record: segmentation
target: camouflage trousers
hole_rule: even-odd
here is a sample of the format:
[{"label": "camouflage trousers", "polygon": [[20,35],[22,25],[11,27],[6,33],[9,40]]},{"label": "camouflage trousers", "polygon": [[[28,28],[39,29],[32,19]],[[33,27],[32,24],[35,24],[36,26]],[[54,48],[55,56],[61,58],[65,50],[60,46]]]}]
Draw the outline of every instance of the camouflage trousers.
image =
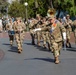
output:
[{"label": "camouflage trousers", "polygon": [[51,41],[49,32],[46,32],[46,42],[48,43],[48,47],[50,51],[51,49]]},{"label": "camouflage trousers", "polygon": [[35,37],[36,33],[32,31],[34,30],[32,29],[30,29],[30,33],[32,41],[32,43],[31,41],[32,45],[35,45]]},{"label": "camouflage trousers", "polygon": [[53,42],[51,45],[51,49],[52,47],[54,57],[58,57],[60,55],[60,51],[62,48],[62,42]]},{"label": "camouflage trousers", "polygon": [[67,31],[66,34],[66,38],[67,38],[66,42],[66,46],[69,47],[71,47],[70,38],[71,31]]},{"label": "camouflage trousers", "polygon": [[36,34],[37,36],[37,45],[40,46],[41,36],[41,32],[38,31]]},{"label": "camouflage trousers", "polygon": [[35,34],[31,33],[30,33],[32,41],[32,43],[31,41],[32,45],[35,45]]},{"label": "camouflage trousers", "polygon": [[76,45],[76,28],[74,31],[75,43]]},{"label": "camouflage trousers", "polygon": [[12,45],[14,41],[14,35],[9,35],[10,44]]},{"label": "camouflage trousers", "polygon": [[22,50],[22,46],[24,38],[24,34],[22,33],[18,34],[20,33],[16,33],[15,36],[16,41],[18,49],[18,50]]},{"label": "camouflage trousers", "polygon": [[46,45],[46,32],[42,32],[41,34],[43,35],[41,35],[43,40],[43,45]]},{"label": "camouflage trousers", "polygon": [[66,38],[70,40],[70,36],[71,32],[69,31],[67,31],[66,34]]}]

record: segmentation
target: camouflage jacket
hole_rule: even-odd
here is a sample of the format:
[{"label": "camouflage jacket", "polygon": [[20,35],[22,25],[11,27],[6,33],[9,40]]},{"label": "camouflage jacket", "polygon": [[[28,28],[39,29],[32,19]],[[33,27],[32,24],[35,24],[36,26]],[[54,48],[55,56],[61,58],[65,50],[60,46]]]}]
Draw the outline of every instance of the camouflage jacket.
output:
[{"label": "camouflage jacket", "polygon": [[12,29],[13,31],[13,23],[9,23],[6,25],[6,29],[11,31]]},{"label": "camouflage jacket", "polygon": [[24,31],[26,28],[25,24],[22,22],[18,24],[16,21],[13,26],[13,28],[15,32],[18,31]]},{"label": "camouflage jacket", "polygon": [[70,20],[65,19],[67,20],[64,22],[64,26],[66,29],[66,31],[72,31],[72,28],[71,27],[73,23],[72,20],[68,19]]},{"label": "camouflage jacket", "polygon": [[57,21],[57,22],[52,24],[51,27],[47,27],[40,29],[43,30],[48,30],[49,32],[50,37],[51,41],[59,42],[63,40],[62,37],[62,33],[66,31],[63,25],[61,25],[61,23]]}]

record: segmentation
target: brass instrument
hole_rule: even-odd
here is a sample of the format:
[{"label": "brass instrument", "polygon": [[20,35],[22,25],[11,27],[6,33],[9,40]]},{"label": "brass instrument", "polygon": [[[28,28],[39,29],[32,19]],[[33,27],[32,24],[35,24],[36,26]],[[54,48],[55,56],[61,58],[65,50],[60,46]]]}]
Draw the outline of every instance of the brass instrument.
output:
[{"label": "brass instrument", "polygon": [[50,8],[49,10],[48,8],[47,15],[48,17],[52,17],[50,16],[55,15],[56,12],[54,8]]}]

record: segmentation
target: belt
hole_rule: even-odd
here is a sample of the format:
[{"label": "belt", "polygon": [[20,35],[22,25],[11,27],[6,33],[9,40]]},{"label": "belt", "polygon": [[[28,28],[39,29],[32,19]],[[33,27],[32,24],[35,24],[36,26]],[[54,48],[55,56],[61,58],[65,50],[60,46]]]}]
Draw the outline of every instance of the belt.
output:
[{"label": "belt", "polygon": [[23,33],[23,31],[17,31],[14,33],[19,33],[17,34],[22,33]]}]

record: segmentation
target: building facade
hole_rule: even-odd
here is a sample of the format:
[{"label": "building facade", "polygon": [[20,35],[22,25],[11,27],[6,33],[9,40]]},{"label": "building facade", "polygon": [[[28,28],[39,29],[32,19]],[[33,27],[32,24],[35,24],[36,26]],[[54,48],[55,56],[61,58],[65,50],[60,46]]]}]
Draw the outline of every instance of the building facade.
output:
[{"label": "building facade", "polygon": [[[7,2],[11,4],[13,1],[17,1],[15,0],[7,0]],[[19,1],[20,0],[18,0],[18,1]]]}]

